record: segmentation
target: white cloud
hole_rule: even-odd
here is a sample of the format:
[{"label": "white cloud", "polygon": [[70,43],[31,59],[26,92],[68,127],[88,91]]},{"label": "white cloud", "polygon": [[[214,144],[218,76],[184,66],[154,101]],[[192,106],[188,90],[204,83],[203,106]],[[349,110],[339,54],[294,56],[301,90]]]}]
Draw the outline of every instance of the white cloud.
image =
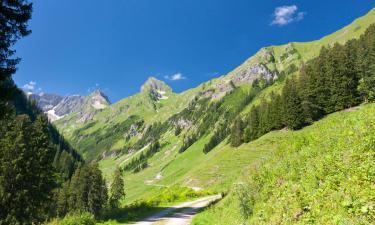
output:
[{"label": "white cloud", "polygon": [[164,76],[164,78],[169,80],[174,81],[183,80],[187,78],[183,76],[182,73],[177,73],[175,74],[174,74],[170,76]]},{"label": "white cloud", "polygon": [[36,82],[34,81],[30,81],[30,82],[24,85],[23,88],[24,90],[29,92],[33,92],[36,86]]},{"label": "white cloud", "polygon": [[271,21],[271,25],[275,25],[282,26],[286,25],[295,21],[299,21],[303,19],[305,15],[305,12],[298,12],[298,7],[295,5],[292,5],[288,6],[282,6],[275,8],[275,10],[273,16],[274,18],[272,22]]}]

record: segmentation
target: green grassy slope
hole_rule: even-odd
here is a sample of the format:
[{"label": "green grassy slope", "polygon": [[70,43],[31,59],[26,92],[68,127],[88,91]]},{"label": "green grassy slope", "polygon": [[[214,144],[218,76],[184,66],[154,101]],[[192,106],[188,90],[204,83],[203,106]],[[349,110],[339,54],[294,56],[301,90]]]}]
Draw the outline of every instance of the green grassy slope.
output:
[{"label": "green grassy slope", "polygon": [[[375,184],[375,141],[374,137],[375,129],[375,104],[361,106],[359,110],[353,109],[332,114],[311,126],[307,127],[300,131],[292,132],[286,132],[277,138],[277,149],[269,160],[265,160],[262,164],[247,171],[248,178],[239,180],[245,182],[245,196],[250,196],[248,206],[251,212],[246,224],[371,224],[375,219]],[[231,192],[222,202],[197,216],[193,224],[240,224],[244,218],[240,211],[240,205],[239,198],[235,191]],[[268,136],[276,135],[276,132]]]}]

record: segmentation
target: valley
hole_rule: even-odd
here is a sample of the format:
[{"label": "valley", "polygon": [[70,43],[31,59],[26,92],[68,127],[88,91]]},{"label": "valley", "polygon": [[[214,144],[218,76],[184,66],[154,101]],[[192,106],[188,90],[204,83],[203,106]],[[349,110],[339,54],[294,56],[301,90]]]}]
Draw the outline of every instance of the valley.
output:
[{"label": "valley", "polygon": [[[282,45],[264,47],[233,70],[187,90],[177,93],[164,81],[152,76],[145,80],[138,93],[112,103],[104,92],[98,88],[87,95],[60,95],[18,88],[10,77],[15,71],[13,58],[3,63],[11,73],[6,79],[0,81],[0,89],[11,95],[0,95],[0,224],[88,225],[153,224],[183,225],[274,224],[374,224],[375,218],[375,7],[366,14],[341,29],[318,40],[307,42],[292,42]],[[5,9],[17,13],[22,9],[27,9],[22,24],[15,27],[17,40],[28,33],[22,30],[31,15],[31,5],[16,1],[20,9],[16,10],[10,6]],[[16,40],[10,40],[5,52],[3,58],[7,59],[14,53],[9,48]],[[20,206],[26,201],[27,205],[24,212]],[[165,80],[171,81],[176,78],[165,76]],[[180,72],[179,79],[186,79]]]}]

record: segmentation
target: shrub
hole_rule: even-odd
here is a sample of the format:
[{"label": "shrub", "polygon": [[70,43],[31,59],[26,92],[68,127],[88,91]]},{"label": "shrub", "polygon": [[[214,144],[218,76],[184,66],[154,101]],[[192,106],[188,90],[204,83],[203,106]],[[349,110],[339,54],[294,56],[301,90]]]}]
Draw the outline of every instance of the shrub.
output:
[{"label": "shrub", "polygon": [[60,225],[95,225],[96,223],[95,219],[93,215],[89,213],[81,213],[83,214],[71,215],[67,215],[64,219],[57,223]]}]

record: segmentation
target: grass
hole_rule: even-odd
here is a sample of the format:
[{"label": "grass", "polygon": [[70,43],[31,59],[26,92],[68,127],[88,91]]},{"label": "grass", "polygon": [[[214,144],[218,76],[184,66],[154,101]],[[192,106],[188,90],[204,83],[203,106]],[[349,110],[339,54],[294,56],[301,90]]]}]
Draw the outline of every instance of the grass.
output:
[{"label": "grass", "polygon": [[245,186],[246,196],[250,196],[247,202],[248,220],[241,210],[244,206],[239,200],[234,187],[227,197],[216,206],[212,207],[195,217],[193,224],[242,224],[245,220],[247,224],[372,224],[375,219],[375,166],[375,104],[363,105],[358,111],[349,112],[345,111],[332,114],[311,126],[295,132],[275,132],[267,135],[270,136],[279,135],[276,142],[277,149],[272,156],[259,165],[248,169],[246,177],[240,180]]}]

